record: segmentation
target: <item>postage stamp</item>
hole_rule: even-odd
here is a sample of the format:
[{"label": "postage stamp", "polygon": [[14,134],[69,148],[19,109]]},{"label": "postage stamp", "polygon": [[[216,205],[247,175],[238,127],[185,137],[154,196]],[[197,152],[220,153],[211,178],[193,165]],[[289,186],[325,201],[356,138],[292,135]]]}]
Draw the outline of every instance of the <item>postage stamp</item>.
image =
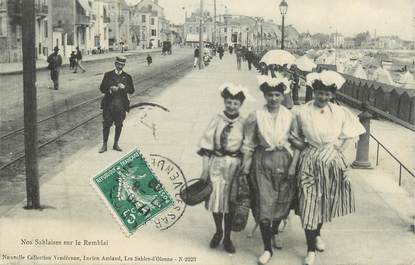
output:
[{"label": "postage stamp", "polygon": [[114,215],[122,225],[123,229],[130,234],[149,221],[174,205],[173,199],[150,168],[138,149],[135,149],[101,173],[92,178],[92,183],[95,187]]}]

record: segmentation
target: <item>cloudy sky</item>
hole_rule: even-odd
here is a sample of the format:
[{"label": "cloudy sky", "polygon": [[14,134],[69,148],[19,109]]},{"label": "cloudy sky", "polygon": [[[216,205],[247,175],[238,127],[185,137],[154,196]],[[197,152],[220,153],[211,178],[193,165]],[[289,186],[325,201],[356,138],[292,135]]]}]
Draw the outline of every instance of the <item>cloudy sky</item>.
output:
[{"label": "cloudy sky", "polygon": [[[373,37],[375,30],[377,35],[396,35],[408,40],[413,40],[415,36],[415,0],[305,0],[287,0],[289,6],[286,18],[286,23],[294,25],[299,31],[304,32],[308,31],[311,33],[321,32],[328,33],[337,31],[347,36],[353,36],[358,33],[364,31],[369,30]],[[217,0],[218,13],[222,13],[227,5],[230,14],[240,14],[254,16],[262,16],[268,19],[272,19],[279,23],[281,22],[281,17],[279,13],[278,6],[280,0]],[[189,14],[199,6],[199,0],[159,0],[160,5],[165,8],[165,14],[169,20],[175,23],[183,23],[185,14],[184,16],[183,6],[187,9]],[[213,4],[214,0],[204,0],[207,9],[213,10]],[[134,3],[139,2],[139,0],[126,0],[130,3]]]}]

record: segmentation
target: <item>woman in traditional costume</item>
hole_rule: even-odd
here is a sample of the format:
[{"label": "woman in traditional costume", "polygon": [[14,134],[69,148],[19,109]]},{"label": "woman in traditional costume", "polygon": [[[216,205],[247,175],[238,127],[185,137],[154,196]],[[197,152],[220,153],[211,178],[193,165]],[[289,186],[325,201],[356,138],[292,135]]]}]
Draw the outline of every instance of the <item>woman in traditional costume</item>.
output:
[{"label": "woman in traditional costume", "polygon": [[[247,89],[243,87],[228,84],[221,87],[221,95],[224,99],[225,110],[214,116],[204,133],[200,142],[198,154],[203,157],[203,170],[201,176],[202,179],[209,180],[212,184],[213,190],[205,205],[206,209],[213,213],[213,217],[216,227],[216,231],[210,242],[210,248],[216,248],[223,239],[224,249],[230,253],[235,253],[235,248],[231,240],[231,232],[232,216],[229,208],[230,189],[233,178],[240,168],[242,159],[242,155],[240,151],[243,140],[243,134],[244,118],[240,116],[239,110],[246,98],[250,99]],[[224,233],[222,225],[224,219]]]},{"label": "woman in traditional costume", "polygon": [[278,227],[281,221],[287,217],[290,210],[290,205],[295,193],[295,174],[296,166],[300,151],[291,148],[289,141],[292,134],[296,136],[296,120],[294,115],[280,103],[284,100],[284,94],[289,91],[290,84],[287,78],[273,78],[266,76],[258,76],[259,85],[267,104],[249,115],[246,122],[244,131],[245,137],[242,149],[243,155],[242,173],[248,175],[251,183],[252,207],[255,220],[259,225],[264,246],[264,252],[258,259],[258,264],[267,264],[273,255],[272,242],[276,249],[282,249],[282,243],[278,233]]},{"label": "woman in traditional costume", "polygon": [[314,89],[315,99],[302,106],[297,114],[297,119],[299,130],[299,134],[303,142],[304,149],[301,153],[298,168],[298,191],[299,213],[305,233],[308,251],[304,263],[308,265],[314,264],[316,250],[324,251],[325,247],[320,232],[324,222],[329,222],[334,218],[355,212],[355,202],[352,188],[347,176],[347,164],[343,152],[347,145],[356,137],[366,132],[364,128],[356,117],[346,108],[330,102],[336,91],[341,88],[345,81],[343,77],[334,71],[325,71],[321,73],[312,73],[307,76],[307,83]]}]

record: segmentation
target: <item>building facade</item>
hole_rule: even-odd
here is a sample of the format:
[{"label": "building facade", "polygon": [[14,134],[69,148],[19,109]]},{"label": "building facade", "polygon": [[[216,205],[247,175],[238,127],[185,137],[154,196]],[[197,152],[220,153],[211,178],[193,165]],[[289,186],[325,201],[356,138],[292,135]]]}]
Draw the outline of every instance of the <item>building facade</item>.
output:
[{"label": "building facade", "polygon": [[137,47],[146,48],[150,48],[161,47],[163,41],[167,40],[169,29],[169,24],[167,20],[164,15],[164,9],[158,4],[158,0],[142,0],[130,8],[131,15],[130,18],[130,28],[131,38],[134,39],[135,43]]},{"label": "building facade", "polygon": [[[3,63],[18,62],[22,61],[22,0],[0,0],[0,62]],[[51,25],[52,15],[50,11],[52,0],[35,0],[35,35],[36,55],[38,59],[45,59],[53,51],[52,27]]]}]

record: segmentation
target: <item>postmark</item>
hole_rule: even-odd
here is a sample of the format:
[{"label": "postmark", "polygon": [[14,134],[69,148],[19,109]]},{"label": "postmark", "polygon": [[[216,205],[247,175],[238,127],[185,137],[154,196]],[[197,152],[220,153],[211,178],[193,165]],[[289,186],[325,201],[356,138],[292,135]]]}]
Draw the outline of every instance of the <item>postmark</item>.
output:
[{"label": "postmark", "polygon": [[153,172],[137,148],[98,175],[92,178],[92,183],[117,220],[121,223],[123,230],[131,234],[139,228],[174,205],[174,201],[172,197]]},{"label": "postmark", "polygon": [[184,174],[181,168],[172,160],[162,155],[156,154],[150,154],[149,165],[153,171],[157,174],[166,189],[173,197],[173,206],[156,217],[152,221],[154,225],[157,229],[164,230],[171,228],[175,224],[177,223],[184,214],[186,209],[186,205],[180,197],[179,194],[182,189],[187,186],[187,182]]}]

